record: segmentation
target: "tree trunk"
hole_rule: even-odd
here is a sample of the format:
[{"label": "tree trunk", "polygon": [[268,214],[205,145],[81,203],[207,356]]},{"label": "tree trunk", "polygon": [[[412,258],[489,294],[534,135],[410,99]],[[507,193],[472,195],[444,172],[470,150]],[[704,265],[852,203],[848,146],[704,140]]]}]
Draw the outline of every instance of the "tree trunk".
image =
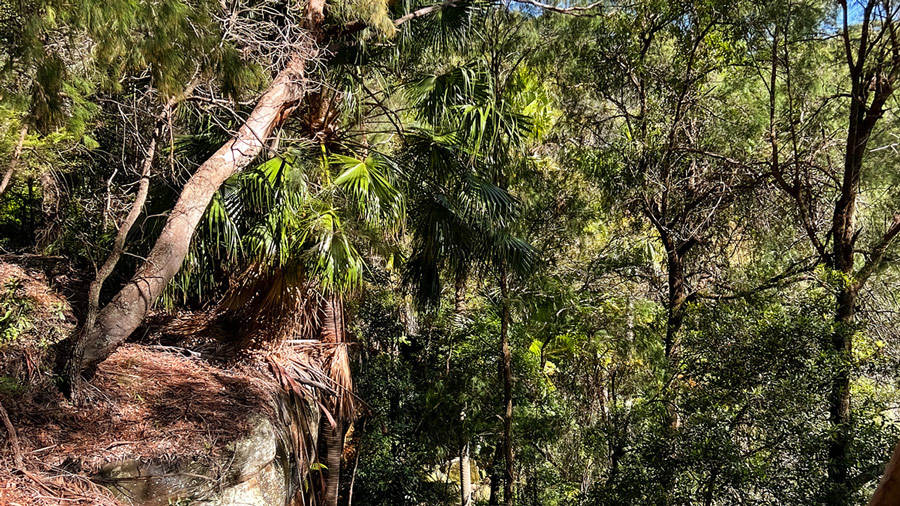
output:
[{"label": "tree trunk", "polygon": [[510,317],[508,276],[506,266],[502,265],[500,275],[501,315],[501,365],[504,394],[503,439],[503,448],[505,460],[504,506],[513,506],[514,474],[514,456],[512,444],[512,423],[513,411],[512,388],[511,355],[509,341],[509,331]]},{"label": "tree trunk", "polygon": [[469,444],[465,443],[462,447],[460,454],[460,474],[461,496],[461,506],[471,506],[471,497],[472,493],[471,488],[471,469],[469,455]]},{"label": "tree trunk", "polygon": [[323,485],[320,496],[322,506],[337,506],[340,488],[341,464],[343,449],[343,421],[339,418],[335,419],[336,424],[333,428],[326,417],[322,417],[319,455],[321,464],[325,466]]},{"label": "tree trunk", "polygon": [[838,368],[833,378],[828,399],[829,409],[829,422],[834,432],[830,441],[828,451],[828,477],[830,482],[840,488],[834,492],[843,495],[849,493],[850,480],[849,471],[851,466],[847,459],[847,455],[851,441],[850,412],[851,398],[850,394],[853,324],[857,294],[857,286],[843,286],[838,292],[835,319],[835,328],[831,338],[832,349],[839,361]]},{"label": "tree trunk", "polygon": [[69,357],[64,366],[63,375],[64,382],[63,389],[77,406],[83,402],[81,374],[84,355],[88,341],[88,333],[95,327],[98,318],[100,294],[104,283],[113,272],[124,251],[127,237],[142,211],[148,195],[150,183],[150,174],[158,143],[175,100],[171,98],[157,119],[153,134],[145,156],[134,202],[128,214],[118,228],[111,252],[96,274],[88,289],[88,306],[85,320],[69,344]]},{"label": "tree trunk", "polygon": [[36,246],[39,251],[46,251],[52,244],[56,238],[61,224],[59,218],[59,210],[60,192],[59,188],[51,168],[41,173],[39,179],[41,186],[41,203],[42,225],[41,230],[37,232],[36,242]]},{"label": "tree trunk", "polygon": [[490,485],[488,506],[499,506],[499,488],[500,480],[498,474],[497,465],[502,459],[503,445],[501,444],[496,447],[493,458],[490,465],[490,468],[486,469],[488,476],[490,476]]},{"label": "tree trunk", "polygon": [[[667,254],[668,296],[667,303],[668,309],[666,322],[665,349],[666,360],[672,374],[677,374],[677,367],[680,360],[682,347],[680,333],[684,320],[684,307],[687,299],[685,285],[685,276],[683,259],[684,253],[695,243],[692,239],[684,242],[680,245],[665,231],[661,229],[660,232]],[[667,412],[667,423],[670,428],[677,430],[680,426],[680,419],[674,397],[676,389],[670,389],[666,397],[665,404]],[[674,377],[673,384],[674,386],[678,377]]]},{"label": "tree trunk", "polygon": [[667,246],[667,260],[668,282],[669,288],[665,343],[665,356],[670,363],[678,362],[681,352],[681,343],[678,335],[683,324],[684,316],[683,308],[686,298],[684,283],[685,277],[682,257],[673,245],[672,247]]},{"label": "tree trunk", "polygon": [[83,354],[80,358],[79,369],[91,369],[110,355],[140,324],[167,284],[178,271],[187,252],[195,229],[213,195],[225,180],[245,167],[259,155],[273,129],[285,119],[303,95],[303,82],[307,58],[296,54],[285,69],[280,72],[234,137],[200,166],[184,187],[161,233],[149,255],[132,278],[97,316],[95,323],[87,329],[83,338]]},{"label": "tree trunk", "polygon": [[868,111],[866,105],[869,82],[863,83],[859,74],[853,74],[849,118],[840,197],[835,204],[831,233],[833,244],[833,251],[830,259],[831,267],[845,277],[837,291],[834,322],[835,326],[831,341],[832,350],[839,362],[828,396],[829,412],[829,422],[834,433],[829,443],[828,454],[828,480],[836,488],[830,492],[837,497],[845,497],[850,493],[848,451],[852,437],[850,429],[850,392],[853,324],[858,287],[854,279],[855,236],[856,232],[856,203],[860,187],[862,164],[868,139],[875,122],[869,120],[873,113],[876,120],[880,115],[878,103],[883,101],[877,97]]},{"label": "tree trunk", "polygon": [[883,476],[875,492],[869,501],[868,506],[900,506],[900,443],[898,443],[886,468]]},{"label": "tree trunk", "polygon": [[[307,62],[317,58],[319,53],[316,44],[325,42],[321,26],[324,16],[325,0],[310,0],[307,6],[307,28],[312,35],[312,42],[292,56],[288,64],[279,73],[262,96],[248,118],[233,137],[200,166],[185,185],[158,238],[147,258],[132,278],[99,313],[94,324],[85,333],[83,354],[79,360],[81,370],[90,370],[110,355],[141,323],[157,298],[180,268],[195,230],[212,197],[224,181],[247,166],[261,153],[271,132],[291,114],[305,94],[305,74]],[[449,0],[443,3],[419,9],[393,21],[395,26],[457,5],[457,1]]]},{"label": "tree trunk", "polygon": [[18,164],[24,144],[28,129],[28,126],[23,126],[21,129],[19,138],[6,172],[4,174],[2,180],[0,180],[0,195],[2,195],[6,190]]}]

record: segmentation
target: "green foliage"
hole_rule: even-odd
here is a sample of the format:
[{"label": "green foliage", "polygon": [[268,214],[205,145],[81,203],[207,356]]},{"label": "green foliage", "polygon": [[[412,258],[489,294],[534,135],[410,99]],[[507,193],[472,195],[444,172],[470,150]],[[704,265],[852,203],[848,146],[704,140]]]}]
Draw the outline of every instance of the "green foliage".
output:
[{"label": "green foliage", "polygon": [[0,297],[0,345],[8,344],[17,340],[35,326],[30,318],[34,306],[30,299],[21,295],[22,281],[17,278],[11,278],[3,287]]}]

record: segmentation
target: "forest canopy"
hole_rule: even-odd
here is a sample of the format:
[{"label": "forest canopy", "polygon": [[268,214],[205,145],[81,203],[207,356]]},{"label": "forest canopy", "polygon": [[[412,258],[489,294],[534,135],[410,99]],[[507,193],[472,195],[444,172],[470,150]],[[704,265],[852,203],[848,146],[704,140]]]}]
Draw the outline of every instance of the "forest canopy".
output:
[{"label": "forest canopy", "polygon": [[[319,416],[291,437],[309,453],[292,455],[294,505],[878,505],[900,504],[900,406],[900,115],[900,5],[891,0],[502,0],[0,0],[0,274],[44,272],[48,289],[63,294],[70,325],[53,327],[22,276],[0,279],[0,411],[6,428],[0,478],[42,481],[28,447],[42,405],[100,417],[111,364],[127,364],[121,350],[163,350],[179,366],[183,357],[231,372],[256,367],[278,385],[277,402],[307,403]],[[166,318],[185,322],[178,340],[153,329]]]}]

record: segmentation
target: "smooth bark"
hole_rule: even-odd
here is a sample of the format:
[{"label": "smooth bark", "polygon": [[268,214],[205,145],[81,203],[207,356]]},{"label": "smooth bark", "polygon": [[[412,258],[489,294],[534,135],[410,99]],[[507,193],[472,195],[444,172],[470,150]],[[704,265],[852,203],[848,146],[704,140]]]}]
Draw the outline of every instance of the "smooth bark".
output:
[{"label": "smooth bark", "polygon": [[140,324],[167,284],[179,270],[186,255],[193,234],[211,198],[225,180],[245,167],[261,153],[270,134],[289,114],[303,96],[303,81],[308,57],[296,55],[278,75],[261,98],[249,117],[234,136],[199,167],[184,187],[159,237],[147,258],[132,278],[97,316],[95,323],[86,329],[80,367],[89,370],[108,357]]},{"label": "smooth bark", "polygon": [[886,468],[883,476],[875,492],[868,503],[868,506],[900,506],[900,443],[898,443]]},{"label": "smooth bark", "polygon": [[8,167],[2,178],[0,181],[0,196],[4,193],[8,187],[10,181],[17,167],[23,148],[28,129],[28,126],[23,126],[20,131],[19,139],[18,140]]},{"label": "smooth bark", "polygon": [[469,444],[467,443],[463,445],[460,454],[460,464],[459,468],[460,472],[461,498],[461,506],[472,506],[471,498],[472,494],[471,487],[471,468],[469,454]]}]

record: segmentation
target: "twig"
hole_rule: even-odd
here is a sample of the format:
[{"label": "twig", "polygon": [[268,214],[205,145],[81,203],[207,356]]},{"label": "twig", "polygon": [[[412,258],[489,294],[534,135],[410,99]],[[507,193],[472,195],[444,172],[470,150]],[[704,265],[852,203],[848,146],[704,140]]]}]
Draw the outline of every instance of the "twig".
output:
[{"label": "twig", "polygon": [[8,416],[7,412],[0,402],[0,417],[2,420],[8,434],[16,468],[27,473],[25,470],[23,458],[19,444],[16,430]]}]

